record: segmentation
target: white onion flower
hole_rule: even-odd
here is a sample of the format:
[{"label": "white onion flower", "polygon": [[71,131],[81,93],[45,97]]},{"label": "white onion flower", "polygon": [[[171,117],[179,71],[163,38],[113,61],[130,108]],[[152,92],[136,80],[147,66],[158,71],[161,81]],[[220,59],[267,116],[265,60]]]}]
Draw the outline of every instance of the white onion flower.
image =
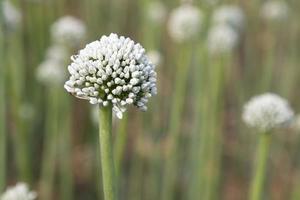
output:
[{"label": "white onion flower", "polygon": [[184,4],[182,5],[171,12],[169,21],[168,22],[168,28],[169,34],[174,41],[178,42],[182,42],[186,41],[191,40],[196,37],[199,33],[201,29],[202,21],[202,13],[198,8],[193,6],[189,4]]},{"label": "white onion flower", "polygon": [[262,131],[267,131],[274,128],[282,126],[288,122],[292,119],[294,115],[292,110],[289,105],[289,104],[286,100],[275,94],[269,93],[268,93],[254,97],[244,106],[243,117],[244,122],[249,126],[256,128]]},{"label": "white onion flower", "polygon": [[9,1],[8,0],[4,0],[2,4],[3,8],[3,12],[4,22],[5,27],[9,30],[14,30],[18,28],[16,27],[19,27],[21,23],[21,14],[17,8]]},{"label": "white onion flower", "polygon": [[68,51],[65,47],[65,46],[55,44],[55,45],[50,46],[47,50],[46,53],[46,59],[53,60],[55,60],[63,63],[67,61],[65,60],[70,57],[70,53]]},{"label": "white onion flower", "polygon": [[28,186],[24,183],[17,183],[16,186],[12,187],[10,187],[5,191],[3,195],[1,195],[1,200],[32,200],[36,199],[37,195],[36,193],[29,190]]},{"label": "white onion flower", "polygon": [[231,27],[225,24],[219,24],[214,26],[208,31],[207,47],[210,54],[215,55],[223,54],[231,52],[237,45],[238,43],[239,37],[235,30]]},{"label": "white onion flower", "polygon": [[86,35],[86,27],[84,23],[80,20],[74,17],[70,16],[64,16],[56,21],[51,27],[51,32],[52,38],[55,43],[61,44],[69,46],[76,47],[83,41]]},{"label": "white onion flower", "polygon": [[212,19],[214,24],[226,24],[231,26],[238,31],[242,30],[244,26],[245,22],[245,18],[243,10],[239,7],[235,5],[224,5],[222,6],[221,6],[214,11]]},{"label": "white onion flower", "polygon": [[156,85],[156,76],[155,67],[148,58],[145,53],[145,49],[138,43],[136,43],[132,40],[112,33],[108,36],[103,36],[98,40],[87,45],[84,49],[80,50],[78,55],[72,56],[72,63],[67,67],[70,74],[70,78],[64,85],[65,89],[76,97],[88,100],[92,104],[98,104],[102,106],[112,105],[114,113],[116,114],[118,118],[122,118],[122,114],[125,110],[127,105],[133,104],[134,105],[142,110],[147,110],[146,104],[151,96],[156,94],[157,90]]},{"label": "white onion flower", "polygon": [[269,0],[264,3],[261,10],[261,15],[265,20],[270,21],[276,22],[284,20],[288,18],[289,10],[289,8],[285,1],[278,0]]},{"label": "white onion flower", "polygon": [[167,10],[164,4],[160,1],[154,0],[156,1],[150,1],[150,2],[147,9],[147,14],[149,21],[155,24],[161,24],[165,21],[167,14]]},{"label": "white onion flower", "polygon": [[64,63],[61,62],[53,59],[47,59],[39,65],[36,72],[36,77],[38,81],[48,86],[56,86],[61,84],[64,82],[66,75],[65,69],[64,67]]},{"label": "white onion flower", "polygon": [[155,50],[152,50],[148,52],[147,55],[149,59],[155,66],[159,66],[162,62],[162,55],[160,54],[161,53]]}]

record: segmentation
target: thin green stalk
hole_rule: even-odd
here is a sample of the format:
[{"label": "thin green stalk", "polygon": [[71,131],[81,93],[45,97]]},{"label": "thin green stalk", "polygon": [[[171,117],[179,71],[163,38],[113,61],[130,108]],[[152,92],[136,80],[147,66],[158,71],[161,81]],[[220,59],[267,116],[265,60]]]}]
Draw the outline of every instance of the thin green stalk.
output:
[{"label": "thin green stalk", "polygon": [[172,100],[170,117],[169,126],[169,133],[168,137],[169,141],[169,151],[170,155],[167,156],[166,162],[164,168],[164,174],[162,186],[162,197],[161,199],[165,200],[169,200],[174,199],[173,194],[174,196],[174,188],[175,186],[178,166],[177,164],[178,156],[177,152],[180,133],[180,127],[181,123],[180,123],[183,110],[187,82],[191,56],[190,48],[179,48],[183,50],[180,52],[179,59],[177,65],[176,77],[174,91]]},{"label": "thin green stalk", "polygon": [[72,167],[72,162],[71,164],[72,159],[71,148],[71,139],[70,124],[71,118],[70,120],[70,115],[65,113],[70,113],[70,109],[69,102],[67,98],[63,98],[63,105],[60,110],[61,110],[61,119],[60,121],[62,122],[60,127],[63,127],[63,131],[60,135],[60,143],[61,141],[60,148],[60,159],[61,185],[61,199],[66,200],[70,200],[74,199],[72,194],[73,183],[72,170],[70,170]]},{"label": "thin green stalk", "polygon": [[[4,191],[3,190],[5,186],[6,174],[6,128],[5,112],[6,114],[5,107],[5,78],[5,71],[3,63],[0,67],[0,191]],[[2,1],[0,1],[0,28],[1,26],[0,35],[0,59],[4,61],[4,39],[3,28]]]},{"label": "thin green stalk", "polygon": [[58,93],[57,88],[50,88],[47,108],[46,127],[44,142],[44,149],[42,166],[41,179],[41,197],[45,200],[49,200],[53,199],[52,193],[53,191],[53,186],[55,174],[55,168],[57,151],[57,145],[58,127],[59,109],[58,104],[59,102],[58,97],[59,97]]},{"label": "thin green stalk", "polygon": [[[143,158],[139,155],[137,151],[135,151],[131,163],[130,171],[129,174],[130,174],[128,194],[128,199],[133,200],[139,200],[143,198],[143,190],[142,192],[143,184],[143,178],[144,172],[143,170],[144,162]],[[142,136],[138,136],[136,137],[140,137]]]},{"label": "thin green stalk", "polygon": [[101,159],[102,173],[103,181],[104,199],[107,200],[116,200],[117,198],[116,191],[116,187],[115,172],[113,155],[112,146],[113,145],[112,138],[112,108],[110,104],[109,106],[103,107],[99,107],[99,135],[100,151]]},{"label": "thin green stalk", "polygon": [[11,101],[11,108],[12,119],[15,125],[14,130],[13,138],[16,157],[17,168],[17,172],[20,179],[28,183],[32,182],[31,181],[31,167],[29,150],[28,131],[26,128],[25,123],[20,117],[19,112],[21,105],[23,97],[24,77],[22,66],[23,61],[22,57],[22,53],[20,52],[19,39],[16,35],[10,35],[10,37],[5,39],[7,43],[5,47],[7,50],[7,61],[6,65],[9,66],[7,73],[9,81],[8,88],[9,86],[9,90],[8,90]]},{"label": "thin green stalk", "polygon": [[226,84],[225,73],[225,69],[229,71],[227,56],[222,56],[216,60],[216,62],[211,68],[211,77],[209,91],[210,100],[209,100],[211,108],[209,109],[210,121],[207,123],[209,124],[208,139],[206,142],[208,145],[208,158],[206,166],[210,173],[206,173],[206,190],[204,195],[204,199],[219,199],[215,196],[220,193],[218,190],[220,174],[221,155],[222,149],[222,124],[223,100],[222,102],[223,97],[222,93],[224,90]]},{"label": "thin green stalk", "polygon": [[115,166],[116,170],[116,178],[119,179],[119,176],[121,172],[120,169],[121,169],[123,157],[127,139],[127,123],[128,119],[127,114],[124,114],[124,117],[120,123],[120,125],[118,128],[117,133],[117,137],[115,138],[114,149]]},{"label": "thin green stalk", "polygon": [[198,108],[199,115],[200,120],[198,124],[200,132],[200,141],[195,143],[196,146],[193,150],[198,153],[195,156],[194,169],[196,175],[193,176],[193,182],[189,198],[192,199],[215,199],[215,195],[218,194],[221,158],[222,138],[221,132],[222,122],[222,116],[221,116],[223,107],[221,103],[223,88],[225,84],[225,70],[226,60],[222,56],[213,61],[212,65],[207,69],[208,71],[202,73],[206,74],[201,83],[206,86],[202,88],[202,95],[198,95],[198,99],[197,103],[199,103]]},{"label": "thin green stalk", "polygon": [[293,187],[291,191],[291,194],[289,199],[292,200],[299,200],[300,198],[300,189],[299,191],[300,184],[299,179],[300,177],[298,176],[296,176],[296,180],[293,185]]},{"label": "thin green stalk", "polygon": [[260,137],[257,152],[257,161],[254,173],[254,177],[251,184],[250,189],[250,200],[259,200],[264,199],[263,196],[264,185],[266,177],[266,173],[268,157],[270,148],[271,140],[271,136],[273,136],[269,133],[263,133]]}]

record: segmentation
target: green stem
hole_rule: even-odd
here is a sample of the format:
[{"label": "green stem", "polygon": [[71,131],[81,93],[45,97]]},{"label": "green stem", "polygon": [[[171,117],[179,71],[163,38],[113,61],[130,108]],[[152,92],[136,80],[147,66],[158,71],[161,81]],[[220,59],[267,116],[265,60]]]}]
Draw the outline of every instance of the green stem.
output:
[{"label": "green stem", "polygon": [[114,163],[112,147],[112,109],[111,104],[110,106],[102,107],[99,108],[99,135],[100,151],[101,159],[102,173],[103,181],[104,199],[107,200],[117,200],[116,189],[115,174]]},{"label": "green stem", "polygon": [[61,186],[61,199],[65,200],[69,200],[74,199],[73,196],[73,181],[72,170],[70,170],[72,167],[72,156],[71,149],[72,147],[70,127],[70,120],[71,122],[70,115],[66,113],[70,113],[70,108],[68,99],[64,97],[62,100],[62,104],[63,104],[61,111],[61,126],[63,131],[60,135],[60,170],[61,176],[60,174]]},{"label": "green stem", "polygon": [[[6,175],[5,177],[6,171],[6,138],[5,125],[6,127],[5,112],[5,74],[4,65],[1,65],[0,68],[0,191],[4,191],[3,190],[5,186],[5,181]],[[4,37],[2,29],[3,27],[2,18],[3,20],[2,9],[2,1],[0,1],[0,28],[1,26],[0,35],[0,57],[2,61],[4,57]]]},{"label": "green stem", "polygon": [[184,106],[186,87],[188,78],[188,74],[190,67],[191,52],[187,45],[179,55],[179,60],[176,73],[174,91],[171,105],[171,109],[169,125],[169,133],[168,137],[169,141],[169,151],[170,155],[167,156],[166,162],[164,168],[164,174],[162,186],[162,200],[169,200],[174,199],[173,194],[174,196],[174,188],[175,186],[178,167],[178,144],[180,137],[180,132],[181,118]]},{"label": "green stem", "polygon": [[59,96],[57,88],[49,88],[49,99],[47,112],[46,125],[46,134],[44,140],[44,149],[43,158],[44,158],[42,166],[41,177],[41,195],[42,199],[48,200],[52,199],[53,186],[55,175],[55,166],[57,159],[57,143],[58,135],[59,127],[58,129],[59,107]]},{"label": "green stem", "polygon": [[127,139],[127,124],[128,118],[126,113],[118,128],[117,132],[117,136],[115,140],[114,152],[115,164],[116,172],[116,176],[118,180],[120,179],[119,174],[120,176],[121,171],[120,171],[122,164],[123,157]]},{"label": "green stem", "polygon": [[222,123],[223,125],[222,117],[223,105],[221,99],[223,99],[223,92],[225,88],[226,83],[226,79],[225,70],[229,70],[230,64],[229,59],[225,56],[221,57],[214,61],[213,66],[211,66],[210,80],[208,80],[208,84],[210,84],[208,93],[205,95],[208,95],[210,99],[209,102],[210,106],[209,113],[205,113],[207,114],[208,122],[207,120],[208,125],[207,136],[207,141],[203,141],[207,144],[207,152],[204,152],[204,155],[207,155],[207,159],[204,164],[207,171],[204,175],[206,182],[204,183],[205,187],[205,191],[203,199],[217,199],[220,178],[221,170],[220,171],[221,165],[222,139]]},{"label": "green stem", "polygon": [[262,197],[264,186],[266,169],[269,151],[270,147],[271,139],[271,134],[269,133],[265,133],[260,136],[260,138],[257,151],[257,161],[255,171],[254,178],[251,185],[250,196],[250,200],[258,200],[263,199]]}]

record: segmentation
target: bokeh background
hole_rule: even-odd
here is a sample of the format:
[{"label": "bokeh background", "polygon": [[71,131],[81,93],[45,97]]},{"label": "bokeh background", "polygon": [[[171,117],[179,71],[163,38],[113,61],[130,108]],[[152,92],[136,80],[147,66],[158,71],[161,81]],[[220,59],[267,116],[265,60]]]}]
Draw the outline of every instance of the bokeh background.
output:
[{"label": "bokeh background", "polygon": [[[101,173],[99,162],[97,108],[82,100],[75,98],[65,91],[61,79],[67,80],[67,66],[71,61],[70,56],[74,54],[86,44],[112,32],[129,37],[142,44],[149,56],[157,65],[158,95],[150,99],[147,112],[141,112],[134,108],[129,108],[122,120],[114,118],[113,129],[115,165],[120,199],[129,200],[210,199],[239,200],[247,199],[255,161],[255,153],[259,132],[245,126],[242,120],[243,105],[253,96],[267,92],[277,93],[287,99],[297,115],[300,108],[300,95],[299,91],[300,77],[300,0],[281,1],[284,6],[263,14],[266,1],[260,0],[197,0],[184,2],[194,6],[201,11],[201,24],[198,32],[193,37],[188,36],[190,29],[186,29],[187,39],[176,41],[170,32],[170,19],[173,10],[183,5],[179,0],[13,0],[7,1],[1,0],[1,18],[0,127],[0,186],[2,192],[9,186],[19,182],[26,182],[30,188],[38,193],[38,200],[84,200],[103,199],[103,192],[101,188]],[[274,131],[273,135],[263,199],[282,200],[300,200],[300,170],[299,166],[300,132],[300,124],[297,118],[284,128]],[[237,36],[232,47],[227,48],[226,43],[216,43],[213,51],[209,46],[210,31],[214,25],[214,12],[224,5],[237,6],[244,16],[239,30],[235,30]],[[77,40],[72,38],[58,47],[52,37],[62,28],[54,29],[52,25],[64,16],[73,16],[82,22],[85,27],[84,37]],[[58,63],[45,63],[50,55],[60,57],[60,72],[55,65],[53,71],[48,67]],[[275,12],[275,19],[267,15],[269,13]],[[223,36],[223,40],[230,39],[231,34]],[[68,51],[60,51],[61,46]],[[15,7],[8,9],[6,4]]]}]

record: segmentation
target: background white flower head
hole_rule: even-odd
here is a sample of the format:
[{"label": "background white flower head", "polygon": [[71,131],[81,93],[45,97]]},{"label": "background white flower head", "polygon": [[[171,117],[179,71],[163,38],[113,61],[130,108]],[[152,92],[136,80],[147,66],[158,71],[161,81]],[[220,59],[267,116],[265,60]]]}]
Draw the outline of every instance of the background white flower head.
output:
[{"label": "background white flower head", "polygon": [[277,0],[269,0],[264,3],[261,10],[261,16],[266,20],[276,22],[284,20],[288,18],[289,12],[289,8],[286,2],[285,1]]},{"label": "background white flower head", "polygon": [[300,114],[296,115],[294,119],[292,124],[292,128],[296,131],[300,132]]},{"label": "background white flower head", "polygon": [[218,24],[226,24],[231,26],[238,31],[242,30],[244,28],[245,22],[245,18],[243,10],[238,6],[236,5],[225,5],[218,7],[213,13],[213,23]]},{"label": "background white flower head", "polygon": [[293,118],[294,114],[287,101],[279,96],[275,94],[269,93],[253,97],[249,102],[245,104],[243,114],[243,119],[246,124],[251,127],[257,128],[262,131],[267,131],[274,128],[281,126],[288,122]]},{"label": "background white flower head", "polygon": [[120,37],[116,34],[111,34],[108,36],[102,36],[100,39],[89,44],[83,49],[79,51],[79,54],[72,57],[72,63],[68,66],[68,70],[71,76],[65,84],[65,89],[76,97],[88,100],[92,104],[98,104],[102,106],[113,105],[113,110],[118,118],[122,118],[122,114],[125,110],[127,105],[133,104],[134,105],[142,110],[147,110],[146,104],[151,96],[156,94],[156,72],[154,71],[155,67],[148,58],[145,53],[145,49],[140,44],[135,42],[129,38]]},{"label": "background white flower head", "polygon": [[47,59],[39,65],[36,72],[36,77],[38,81],[46,85],[47,86],[57,86],[64,82],[66,76],[66,72],[65,68],[64,63],[61,62],[53,59]]},{"label": "background white flower head", "polygon": [[14,30],[20,26],[22,17],[21,18],[21,14],[17,8],[9,1],[8,0],[4,0],[2,3],[3,9],[4,23],[5,27],[9,30]]},{"label": "background white flower head", "polygon": [[67,61],[65,60],[70,57],[70,55],[66,47],[62,45],[59,45],[55,44],[51,46],[47,49],[46,54],[46,59],[53,60],[55,60],[63,63]]},{"label": "background white flower head", "polygon": [[167,14],[167,10],[163,2],[161,1],[153,0],[155,1],[150,1],[148,6],[147,9],[147,14],[149,21],[155,24],[161,24],[165,21]]},{"label": "background white flower head", "polygon": [[196,7],[190,4],[184,4],[179,7],[175,9],[171,12],[169,21],[168,22],[168,30],[169,34],[174,41],[178,42],[182,42],[186,41],[191,40],[196,37],[199,33],[201,29],[202,21],[202,12]]},{"label": "background white flower head", "polygon": [[239,36],[235,30],[230,26],[225,24],[217,24],[210,28],[209,33],[208,31],[207,47],[210,54],[214,55],[228,53],[232,51],[237,45],[238,44]]},{"label": "background white flower head", "polygon": [[149,59],[155,66],[159,66],[162,62],[162,58],[163,60],[161,53],[156,50],[152,50],[148,52],[147,55]]},{"label": "background white flower head", "polygon": [[83,41],[86,36],[86,27],[84,23],[80,20],[74,17],[70,16],[64,16],[52,24],[51,29],[51,35],[54,43],[62,44],[64,45],[76,47]]},{"label": "background white flower head", "polygon": [[27,185],[28,184],[22,183],[17,183],[16,186],[12,187],[9,187],[4,193],[1,197],[1,200],[32,200],[36,199],[37,195],[35,192],[30,191]]}]

